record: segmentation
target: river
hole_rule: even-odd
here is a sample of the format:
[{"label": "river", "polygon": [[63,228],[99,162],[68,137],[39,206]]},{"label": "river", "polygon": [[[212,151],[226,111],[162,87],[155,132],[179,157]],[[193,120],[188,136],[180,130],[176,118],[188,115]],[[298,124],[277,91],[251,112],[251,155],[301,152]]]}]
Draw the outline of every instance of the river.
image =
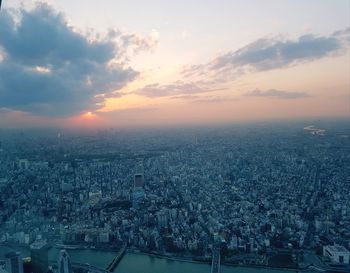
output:
[{"label": "river", "polygon": [[[127,253],[120,262],[114,271],[117,273],[190,273],[210,273],[210,264],[205,264],[195,263],[152,257],[145,254],[141,254]],[[106,268],[107,266],[114,257],[115,253],[114,252],[94,250],[67,250],[73,262],[88,263],[97,267]],[[264,269],[241,267],[221,266],[221,273],[286,273],[297,272],[293,271],[276,269]],[[59,251],[58,249],[52,248],[49,253],[49,260],[57,260]],[[13,249],[6,247],[0,246],[0,260],[3,260],[5,254]],[[16,251],[20,251],[25,256],[30,256],[29,251],[25,249],[17,248]]]}]

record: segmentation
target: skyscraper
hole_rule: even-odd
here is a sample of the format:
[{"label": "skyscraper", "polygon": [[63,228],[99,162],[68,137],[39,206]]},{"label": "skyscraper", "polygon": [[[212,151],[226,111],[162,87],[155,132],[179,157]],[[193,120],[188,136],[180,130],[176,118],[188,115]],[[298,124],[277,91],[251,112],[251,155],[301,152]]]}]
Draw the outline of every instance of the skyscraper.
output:
[{"label": "skyscraper", "polygon": [[143,166],[141,162],[137,167],[136,169],[137,173],[134,176],[134,184],[132,196],[133,204],[133,208],[137,208],[140,202],[141,202],[145,195],[144,188],[144,175]]},{"label": "skyscraper", "polygon": [[61,250],[59,255],[58,266],[58,273],[70,273],[72,272],[71,265],[71,261],[69,255],[66,250]]},{"label": "skyscraper", "polygon": [[134,189],[137,188],[143,188],[144,186],[144,172],[143,163],[141,162],[139,162],[137,166],[135,172],[136,170],[134,177]]},{"label": "skyscraper", "polygon": [[5,268],[8,273],[23,273],[23,263],[21,255],[19,252],[10,252],[5,255]]},{"label": "skyscraper", "polygon": [[137,188],[143,188],[144,182],[143,174],[141,173],[137,173],[139,174],[135,174],[134,179],[134,186],[135,190]]},{"label": "skyscraper", "polygon": [[36,242],[31,245],[31,260],[33,271],[33,272],[38,273],[46,273],[48,270],[48,254],[49,246],[44,242]]}]

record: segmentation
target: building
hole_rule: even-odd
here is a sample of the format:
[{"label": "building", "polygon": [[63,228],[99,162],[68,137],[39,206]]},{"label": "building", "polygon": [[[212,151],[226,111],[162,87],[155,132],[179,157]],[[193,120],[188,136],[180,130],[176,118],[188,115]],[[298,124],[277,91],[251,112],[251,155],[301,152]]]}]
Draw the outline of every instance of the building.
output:
[{"label": "building", "polygon": [[71,261],[69,255],[66,250],[61,250],[59,254],[58,267],[58,273],[71,273],[72,271]]},{"label": "building", "polygon": [[326,257],[330,258],[332,262],[337,263],[345,264],[349,264],[350,262],[349,258],[350,254],[350,253],[345,247],[337,245],[333,245],[335,246],[324,246],[323,249],[323,255]]},{"label": "building", "polygon": [[5,268],[8,273],[23,273],[23,263],[21,255],[19,252],[10,252],[5,255]]},{"label": "building", "polygon": [[158,227],[160,228],[164,228],[168,226],[168,219],[167,215],[164,211],[161,211],[157,212],[157,219]]},{"label": "building", "polygon": [[48,252],[50,247],[45,243],[47,242],[40,241],[36,242],[31,245],[31,260],[33,272],[38,273],[46,273],[48,270],[49,265],[48,262]]},{"label": "building", "polygon": [[135,174],[134,177],[134,188],[143,188],[144,184],[144,180],[143,175],[142,173],[137,173],[139,174]]},{"label": "building", "polygon": [[109,243],[110,239],[110,235],[109,232],[100,232],[99,237],[98,235],[98,239],[99,243]]},{"label": "building", "polygon": [[139,205],[145,197],[145,192],[140,188],[136,188],[132,193],[132,202],[133,208],[137,209]]},{"label": "building", "polygon": [[10,273],[8,272],[3,268],[2,267],[0,264],[0,273]]},{"label": "building", "polygon": [[18,163],[20,169],[25,170],[29,169],[28,168],[28,160],[26,159],[20,159],[19,161],[19,165]]},{"label": "building", "polygon": [[144,175],[143,166],[141,162],[137,167],[136,169],[136,173],[134,176],[134,183],[133,187],[132,196],[133,208],[137,209],[139,204],[143,199],[145,197],[144,186]]}]

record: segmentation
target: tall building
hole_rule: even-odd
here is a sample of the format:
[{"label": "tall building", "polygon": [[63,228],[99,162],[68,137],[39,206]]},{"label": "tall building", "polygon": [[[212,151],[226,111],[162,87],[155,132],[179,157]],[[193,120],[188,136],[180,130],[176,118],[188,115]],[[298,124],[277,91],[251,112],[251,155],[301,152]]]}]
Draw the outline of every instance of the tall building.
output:
[{"label": "tall building", "polygon": [[134,185],[132,193],[132,196],[133,208],[137,209],[139,205],[139,204],[143,199],[145,197],[144,186],[144,174],[143,167],[142,163],[139,163],[136,169],[136,173],[134,176]]},{"label": "tall building", "polygon": [[36,242],[31,245],[31,260],[33,272],[38,273],[47,273],[48,269],[48,252],[50,247],[45,243],[47,242],[39,241],[41,242]]},{"label": "tall building", "polygon": [[23,273],[23,263],[21,255],[19,252],[10,252],[5,255],[5,268],[8,273]]},{"label": "tall building", "polygon": [[136,167],[135,171],[134,180],[134,189],[141,188],[141,190],[144,186],[144,169],[142,161],[140,161]]},{"label": "tall building", "polygon": [[143,188],[144,184],[144,180],[143,175],[142,173],[137,173],[139,174],[135,174],[134,177],[134,186],[135,190],[137,188]]},{"label": "tall building", "polygon": [[61,250],[59,255],[58,266],[58,273],[70,273],[72,272],[71,261],[69,256],[66,250]]}]

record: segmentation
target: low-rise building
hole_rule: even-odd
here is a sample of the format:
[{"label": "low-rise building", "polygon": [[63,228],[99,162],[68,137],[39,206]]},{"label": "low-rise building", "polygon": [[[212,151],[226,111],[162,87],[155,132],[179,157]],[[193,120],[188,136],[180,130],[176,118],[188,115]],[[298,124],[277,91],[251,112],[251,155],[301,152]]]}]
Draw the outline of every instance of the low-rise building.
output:
[{"label": "low-rise building", "polygon": [[337,245],[332,246],[330,245],[323,247],[323,255],[326,257],[330,258],[332,262],[337,263],[348,264],[350,263],[349,256],[350,258],[350,253],[345,247]]}]

